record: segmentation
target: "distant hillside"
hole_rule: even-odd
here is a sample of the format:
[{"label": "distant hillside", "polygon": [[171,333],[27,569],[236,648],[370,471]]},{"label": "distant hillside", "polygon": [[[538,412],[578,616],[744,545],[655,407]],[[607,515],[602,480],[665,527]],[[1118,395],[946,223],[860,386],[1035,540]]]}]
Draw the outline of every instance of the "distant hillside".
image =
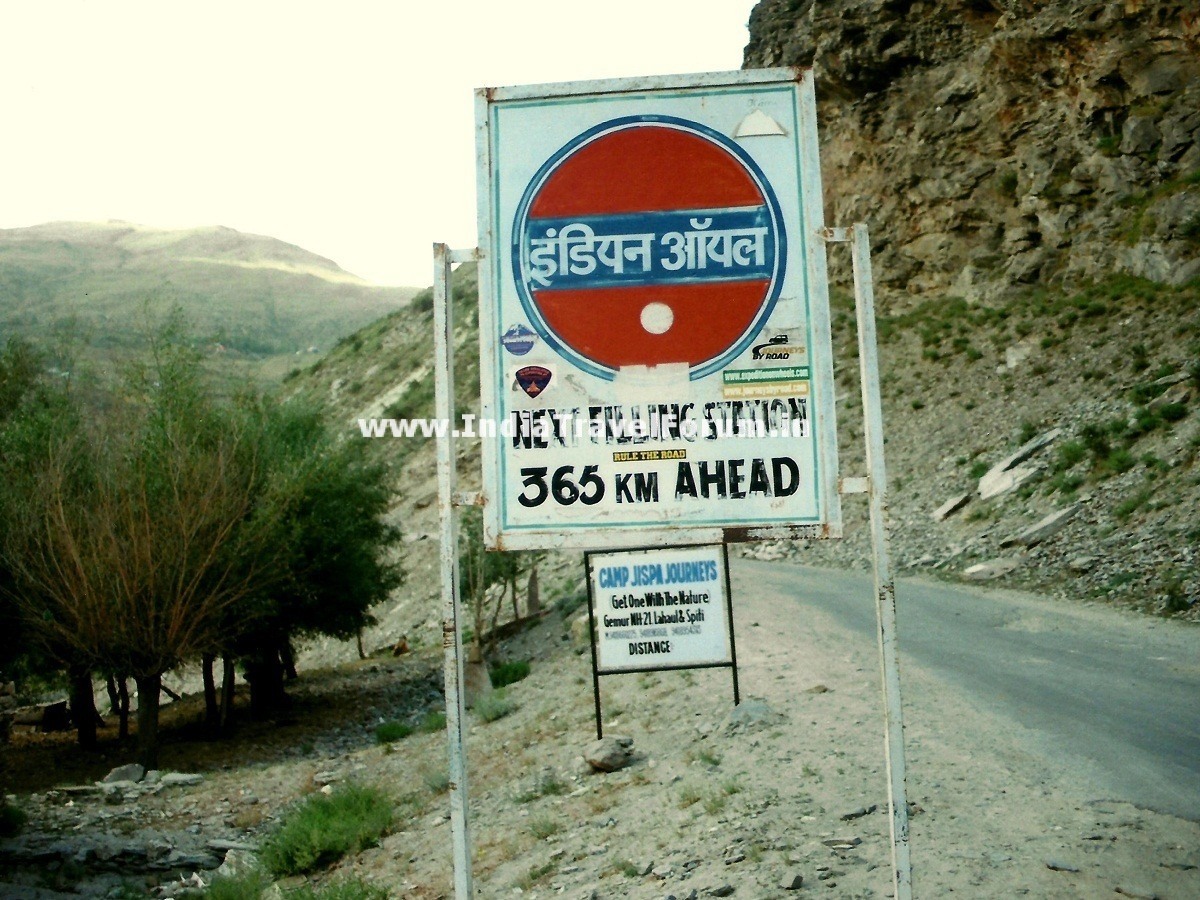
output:
[{"label": "distant hillside", "polygon": [[143,344],[146,330],[177,304],[197,336],[212,343],[217,352],[254,357],[327,349],[343,336],[406,304],[415,290],[370,285],[326,259],[279,240],[218,227],[177,230],[150,229],[117,221],[103,224],[59,223],[0,231],[0,337],[16,334],[40,338],[68,321],[93,348],[132,349]]}]

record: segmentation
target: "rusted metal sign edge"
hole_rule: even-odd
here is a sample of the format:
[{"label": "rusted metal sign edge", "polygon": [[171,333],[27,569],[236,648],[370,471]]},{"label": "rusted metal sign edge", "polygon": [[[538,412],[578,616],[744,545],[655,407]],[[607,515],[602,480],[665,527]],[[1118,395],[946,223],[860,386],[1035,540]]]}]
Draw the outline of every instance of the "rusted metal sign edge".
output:
[{"label": "rusted metal sign edge", "polygon": [[611,550],[626,549],[634,542],[645,545],[674,546],[703,543],[736,543],[771,540],[815,540],[838,539],[844,535],[839,522],[822,524],[794,524],[696,527],[665,526],[661,528],[630,529],[626,528],[594,529],[577,533],[541,529],[524,532],[505,532],[491,548],[504,551],[542,549],[552,540],[555,550]]},{"label": "rusted metal sign edge", "polygon": [[601,95],[660,90],[747,86],[801,81],[812,71],[808,67],[777,67],[716,73],[664,75],[498,87],[483,87],[476,89],[476,96],[487,102],[501,102],[581,95]]}]

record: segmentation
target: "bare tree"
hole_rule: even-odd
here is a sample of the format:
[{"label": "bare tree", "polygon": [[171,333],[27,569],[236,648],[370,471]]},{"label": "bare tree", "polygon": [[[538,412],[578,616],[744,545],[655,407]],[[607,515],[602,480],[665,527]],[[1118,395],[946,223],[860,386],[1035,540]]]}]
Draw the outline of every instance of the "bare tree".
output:
[{"label": "bare tree", "polygon": [[[152,768],[157,762],[158,708],[162,673],[219,645],[222,614],[249,591],[260,589],[271,555],[249,553],[245,545],[257,538],[251,516],[256,478],[254,453],[233,420],[199,422],[171,409],[171,396],[166,401],[136,409],[127,421],[109,420],[89,441],[82,434],[60,433],[58,443],[45,449],[19,496],[15,528],[5,538],[5,559],[17,582],[14,595],[37,639],[50,655],[77,665],[130,674],[137,684],[139,749],[143,764]],[[193,413],[212,413],[192,406]]]}]

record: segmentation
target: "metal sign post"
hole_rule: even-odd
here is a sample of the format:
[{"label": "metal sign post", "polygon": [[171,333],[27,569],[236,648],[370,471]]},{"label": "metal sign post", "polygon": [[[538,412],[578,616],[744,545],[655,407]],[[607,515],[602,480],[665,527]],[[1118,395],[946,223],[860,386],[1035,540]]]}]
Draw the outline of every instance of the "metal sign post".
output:
[{"label": "metal sign post", "polygon": [[[440,548],[440,568],[443,605],[444,682],[449,753],[449,788],[454,866],[455,897],[459,900],[469,900],[472,895],[472,881],[465,746],[465,701],[463,689],[463,662],[460,620],[456,478],[456,449],[452,427],[437,442],[437,471],[439,490]],[[455,257],[475,258],[475,250],[457,254],[441,242],[433,245],[434,262],[435,380],[436,415],[443,422],[454,423],[453,323],[450,284],[452,263],[461,260]]]},{"label": "metal sign post", "polygon": [[864,415],[871,534],[873,551],[879,648],[885,709],[885,738],[895,900],[912,900],[912,871],[909,844],[909,815],[906,797],[906,774],[900,681],[896,642],[896,611],[894,581],[890,565],[887,513],[887,489],[873,286],[868,228],[860,222],[850,229],[830,228],[824,232],[827,241],[851,243],[857,322],[861,390]]}]

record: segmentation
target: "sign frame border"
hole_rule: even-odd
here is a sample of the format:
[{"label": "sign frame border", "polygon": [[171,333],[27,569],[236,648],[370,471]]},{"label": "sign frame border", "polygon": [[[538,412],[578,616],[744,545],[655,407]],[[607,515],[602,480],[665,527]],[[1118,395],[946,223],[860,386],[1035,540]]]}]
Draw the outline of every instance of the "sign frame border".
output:
[{"label": "sign frame border", "polygon": [[726,72],[579,81],[478,89],[475,94],[476,168],[479,279],[479,347],[482,420],[497,422],[495,371],[503,351],[494,336],[502,332],[494,285],[506,250],[497,246],[492,197],[495,162],[492,151],[492,113],[497,104],[668,91],[690,92],[705,89],[790,86],[796,91],[796,116],[800,132],[794,137],[803,174],[798,180],[800,208],[807,228],[799,234],[809,302],[808,326],[813,354],[811,362],[811,398],[824,423],[813,437],[818,471],[817,500],[820,522],[810,523],[783,522],[746,524],[690,523],[608,524],[568,529],[556,526],[505,527],[500,480],[502,435],[482,441],[484,543],[489,549],[510,550],[543,549],[616,550],[635,545],[730,543],[779,539],[805,540],[842,538],[843,524],[839,486],[837,425],[824,218],[813,74],[811,68],[785,67]]}]

